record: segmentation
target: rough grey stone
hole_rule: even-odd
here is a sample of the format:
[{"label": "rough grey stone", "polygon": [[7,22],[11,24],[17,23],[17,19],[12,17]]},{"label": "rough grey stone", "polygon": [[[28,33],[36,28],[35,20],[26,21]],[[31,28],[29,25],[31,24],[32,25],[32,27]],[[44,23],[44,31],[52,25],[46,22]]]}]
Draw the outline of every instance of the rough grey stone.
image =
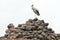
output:
[{"label": "rough grey stone", "polygon": [[20,24],[16,27],[15,28],[13,24],[10,24],[6,27],[8,28],[5,32],[7,33],[2,37],[0,37],[0,40],[60,40],[60,34],[56,34],[52,29],[53,28],[50,28],[46,27],[50,24],[44,22],[44,20],[40,20],[36,18],[34,19],[30,19],[24,24]]}]

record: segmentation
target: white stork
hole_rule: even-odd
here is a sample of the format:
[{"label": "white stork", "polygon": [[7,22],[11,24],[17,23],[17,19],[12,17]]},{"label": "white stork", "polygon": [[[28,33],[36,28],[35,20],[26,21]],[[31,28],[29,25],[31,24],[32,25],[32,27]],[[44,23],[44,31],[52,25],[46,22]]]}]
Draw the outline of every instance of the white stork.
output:
[{"label": "white stork", "polygon": [[32,4],[32,9],[35,14],[39,16],[40,15],[39,11],[35,8],[34,8]]}]

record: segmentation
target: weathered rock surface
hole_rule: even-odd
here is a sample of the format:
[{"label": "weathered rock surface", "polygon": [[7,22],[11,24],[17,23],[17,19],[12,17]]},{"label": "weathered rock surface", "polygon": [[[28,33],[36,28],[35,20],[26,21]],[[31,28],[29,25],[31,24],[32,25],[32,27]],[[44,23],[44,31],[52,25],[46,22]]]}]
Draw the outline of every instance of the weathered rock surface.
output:
[{"label": "weathered rock surface", "polygon": [[52,29],[47,27],[49,24],[50,23],[45,23],[44,20],[39,20],[36,18],[34,19],[29,19],[28,22],[27,20],[25,24],[20,24],[16,27],[14,27],[14,25],[12,23],[7,26],[8,30],[7,28],[6,33],[3,37],[0,37],[0,40],[60,40],[60,34],[56,34]]}]

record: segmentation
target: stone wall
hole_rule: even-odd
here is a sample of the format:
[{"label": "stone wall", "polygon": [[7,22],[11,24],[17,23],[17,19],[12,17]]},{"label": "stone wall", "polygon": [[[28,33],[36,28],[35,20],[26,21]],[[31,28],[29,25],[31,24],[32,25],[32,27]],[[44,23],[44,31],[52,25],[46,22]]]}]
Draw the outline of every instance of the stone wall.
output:
[{"label": "stone wall", "polygon": [[8,29],[5,31],[7,33],[2,37],[0,37],[0,40],[60,40],[60,34],[56,34],[51,28],[48,28],[49,23],[45,23],[44,20],[40,20],[36,18],[34,19],[29,19],[28,22],[27,20],[25,24],[18,24],[17,28],[16,26],[15,28],[14,25],[12,23],[7,26]]}]

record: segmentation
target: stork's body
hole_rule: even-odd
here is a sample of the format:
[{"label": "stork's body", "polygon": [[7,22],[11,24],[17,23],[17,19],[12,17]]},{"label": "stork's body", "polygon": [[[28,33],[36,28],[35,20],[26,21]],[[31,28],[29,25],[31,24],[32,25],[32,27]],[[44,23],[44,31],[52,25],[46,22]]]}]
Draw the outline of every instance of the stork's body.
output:
[{"label": "stork's body", "polygon": [[34,13],[38,16],[40,15],[39,11],[33,7],[33,6],[32,4],[32,9]]}]

